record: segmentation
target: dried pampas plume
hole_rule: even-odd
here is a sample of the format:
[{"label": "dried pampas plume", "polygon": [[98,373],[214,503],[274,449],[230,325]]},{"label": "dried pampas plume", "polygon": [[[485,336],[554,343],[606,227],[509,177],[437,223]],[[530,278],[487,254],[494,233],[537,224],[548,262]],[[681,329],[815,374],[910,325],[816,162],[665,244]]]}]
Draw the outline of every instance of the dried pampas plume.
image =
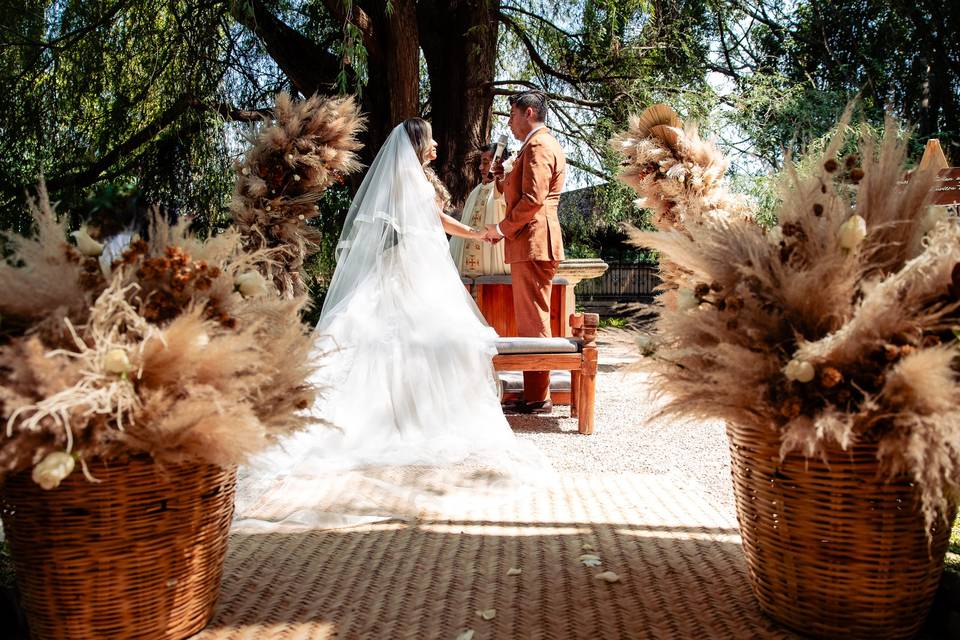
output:
[{"label": "dried pampas plume", "polygon": [[624,156],[619,179],[635,190],[641,197],[641,204],[654,211],[653,223],[660,229],[683,228],[709,215],[726,215],[746,213],[747,209],[745,201],[728,190],[723,178],[729,163],[713,142],[701,140],[695,125],[684,126],[678,115],[667,104],[657,104],[650,107],[639,116],[630,118],[628,130],[614,136],[610,141],[611,146]]},{"label": "dried pampas plume", "polygon": [[[955,329],[960,327],[960,226],[930,217],[928,207],[934,173],[917,170],[904,182],[907,142],[895,121],[888,119],[882,137],[862,131],[856,153],[840,156],[841,137],[836,135],[822,153],[803,163],[786,162],[776,229],[764,230],[726,186],[722,174],[728,164],[713,144],[702,142],[689,127],[681,132],[660,106],[653,114],[631,119],[629,130],[612,139],[626,155],[622,178],[655,209],[658,232],[630,232],[635,244],[660,251],[663,290],[657,323],[658,345],[653,385],[667,400],[662,412],[679,417],[716,418],[735,424],[778,430],[784,455],[795,450],[808,457],[867,441],[878,442],[878,460],[889,473],[907,473],[917,485],[928,527],[947,514],[960,492],[960,395],[956,393],[960,369]],[[848,107],[837,128],[844,132],[852,111]]]},{"label": "dried pampas plume", "polygon": [[236,165],[237,181],[230,208],[236,226],[243,236],[247,250],[278,249],[275,259],[280,267],[268,275],[284,297],[301,295],[306,289],[301,272],[305,258],[317,249],[320,238],[318,233],[308,222],[319,214],[315,205],[325,189],[361,168],[356,153],[362,146],[356,136],[364,129],[364,120],[353,98],[325,98],[316,95],[297,103],[285,92],[277,96],[273,122],[263,128],[251,141],[252,145],[242,161]]},{"label": "dried pampas plume", "polygon": [[309,424],[305,409],[312,406],[318,390],[308,382],[316,365],[311,355],[313,340],[299,318],[307,296],[281,297],[270,291],[245,297],[236,291],[240,275],[276,269],[271,259],[278,249],[245,250],[235,228],[207,241],[191,236],[186,223],[170,226],[163,217],[155,217],[148,240],[136,239],[102,272],[98,257],[81,255],[67,240],[66,231],[42,189],[32,208],[39,235],[12,241],[16,263],[0,263],[0,281],[11,285],[0,289],[0,313],[5,321],[0,350],[0,422],[4,430],[0,443],[0,479],[28,468],[52,452],[67,452],[83,460],[147,454],[160,464],[199,460],[227,467],[244,462],[251,453]]}]

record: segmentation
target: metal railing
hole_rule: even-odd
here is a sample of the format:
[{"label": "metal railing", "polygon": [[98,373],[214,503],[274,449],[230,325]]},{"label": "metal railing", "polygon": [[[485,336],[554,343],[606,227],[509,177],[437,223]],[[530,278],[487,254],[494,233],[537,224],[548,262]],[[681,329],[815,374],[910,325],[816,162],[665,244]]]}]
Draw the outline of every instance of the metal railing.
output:
[{"label": "metal railing", "polygon": [[602,277],[582,281],[576,285],[576,293],[579,300],[614,300],[623,302],[653,298],[655,288],[660,282],[656,266],[633,264],[619,264],[615,263],[610,265]]}]

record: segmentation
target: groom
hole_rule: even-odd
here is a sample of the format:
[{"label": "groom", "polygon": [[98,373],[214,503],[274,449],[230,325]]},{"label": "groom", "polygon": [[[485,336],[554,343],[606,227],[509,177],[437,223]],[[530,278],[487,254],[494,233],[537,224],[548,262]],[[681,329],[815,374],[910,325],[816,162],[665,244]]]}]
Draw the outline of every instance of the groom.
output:
[{"label": "groom", "polygon": [[[506,197],[506,217],[497,225],[487,225],[484,238],[492,242],[505,239],[504,261],[511,265],[512,288],[518,335],[529,337],[551,337],[550,312],[552,280],[564,255],[557,208],[565,177],[566,163],[563,149],[545,125],[548,105],[546,96],[537,90],[511,95],[509,101],[511,109],[508,125],[515,138],[522,143],[511,170],[504,178],[502,166],[497,168],[497,187]],[[520,413],[550,413],[553,407],[549,395],[549,372],[524,372],[523,399],[514,407]]]}]

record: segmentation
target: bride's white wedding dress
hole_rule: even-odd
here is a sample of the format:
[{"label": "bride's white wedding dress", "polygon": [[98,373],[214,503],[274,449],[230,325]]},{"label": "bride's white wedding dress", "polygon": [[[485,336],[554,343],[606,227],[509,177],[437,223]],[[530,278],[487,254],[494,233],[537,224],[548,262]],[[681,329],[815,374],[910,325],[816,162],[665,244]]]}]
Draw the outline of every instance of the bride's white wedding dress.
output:
[{"label": "bride's white wedding dress", "polygon": [[241,472],[238,494],[238,525],[250,527],[295,526],[340,526],[380,517],[404,517],[492,497],[500,499],[544,479],[550,465],[533,445],[517,440],[502,413],[492,359],[496,334],[486,323],[460,280],[439,218],[434,189],[428,181],[403,126],[395,128],[371,166],[351,206],[337,249],[338,262],[316,331],[316,355],[320,367],[314,381],[324,393],[312,412],[319,423],[260,456]]}]

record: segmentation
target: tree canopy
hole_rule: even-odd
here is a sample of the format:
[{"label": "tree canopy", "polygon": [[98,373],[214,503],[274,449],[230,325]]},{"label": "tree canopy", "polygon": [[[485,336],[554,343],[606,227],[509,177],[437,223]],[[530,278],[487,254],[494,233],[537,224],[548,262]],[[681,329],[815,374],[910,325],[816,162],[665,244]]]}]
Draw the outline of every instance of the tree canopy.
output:
[{"label": "tree canopy", "polygon": [[960,56],[953,44],[960,12],[957,3],[799,0],[790,4],[767,0],[581,0],[566,2],[499,0],[45,0],[2,0],[6,23],[0,27],[0,76],[8,90],[0,95],[0,207],[3,228],[22,226],[23,195],[43,174],[54,196],[73,207],[103,206],[104,194],[129,194],[213,221],[223,216],[232,181],[230,167],[248,130],[266,111],[280,89],[298,95],[356,93],[370,123],[365,137],[367,161],[394,125],[416,114],[431,119],[439,146],[438,171],[458,201],[477,180],[474,154],[506,111],[505,95],[526,88],[540,88],[553,98],[551,124],[567,148],[570,163],[586,182],[597,180],[597,225],[639,216],[628,193],[611,182],[619,160],[605,142],[635,112],[655,101],[670,102],[685,118],[704,119],[731,152],[756,159],[762,172],[779,169],[783,153],[823,134],[847,101],[860,94],[864,117],[877,123],[887,108],[916,125],[920,140],[939,135],[952,155],[959,155]]}]

